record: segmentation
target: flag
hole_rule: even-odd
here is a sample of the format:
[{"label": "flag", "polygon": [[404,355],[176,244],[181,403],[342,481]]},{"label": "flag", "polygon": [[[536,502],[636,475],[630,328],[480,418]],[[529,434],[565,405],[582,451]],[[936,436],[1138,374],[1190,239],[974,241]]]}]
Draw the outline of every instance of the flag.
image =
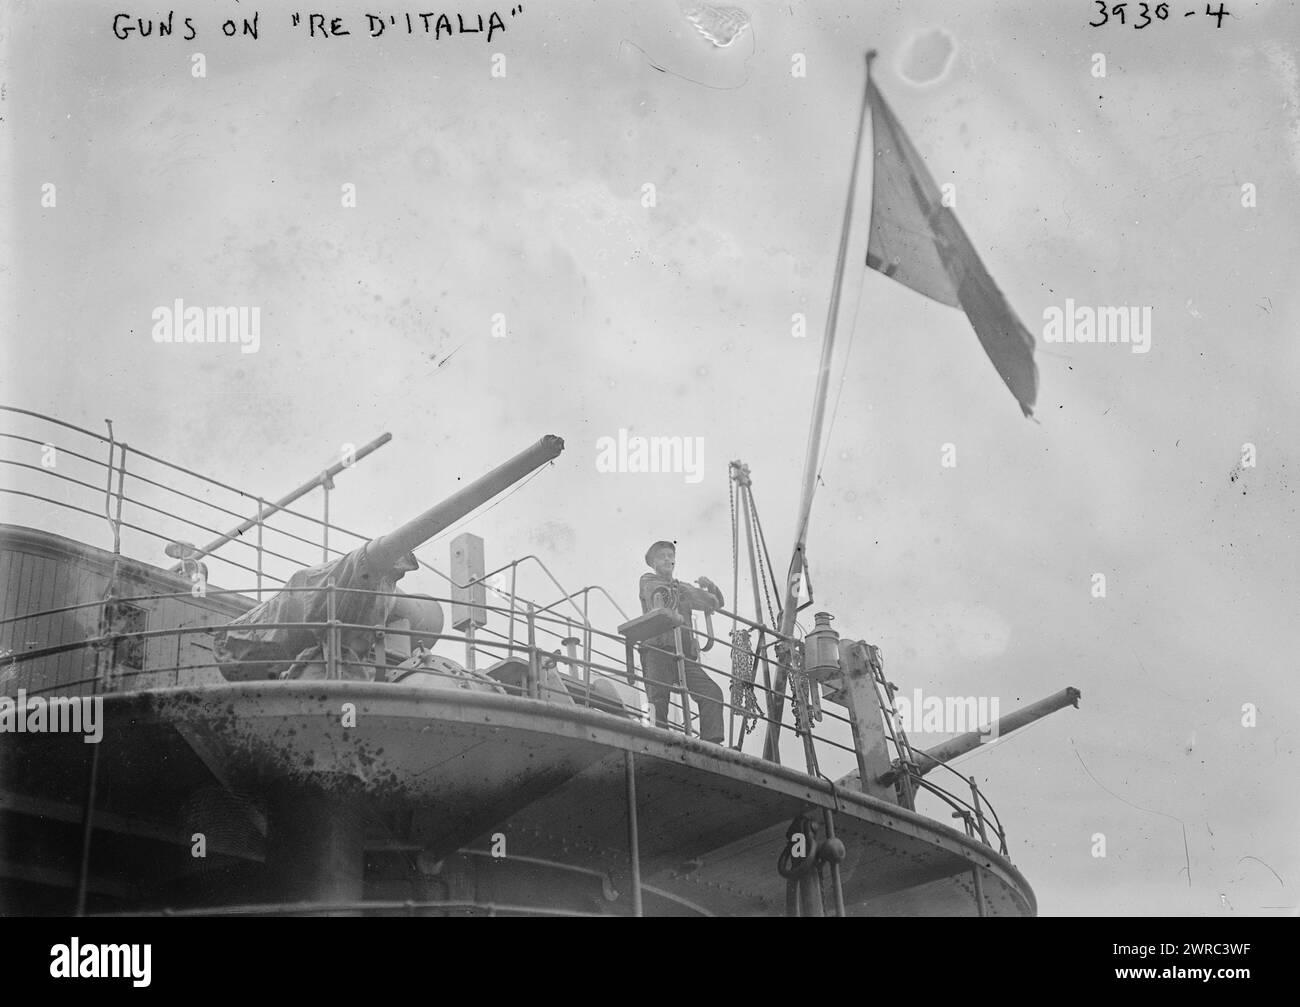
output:
[{"label": "flag", "polygon": [[868,95],[872,114],[874,157],[872,217],[866,264],[931,299],[964,310],[989,358],[1027,417],[1031,417],[1037,394],[1038,374],[1033,355],[1035,342],[985,268],[952,211],[943,205],[938,189],[920,157],[872,80],[868,80]]}]

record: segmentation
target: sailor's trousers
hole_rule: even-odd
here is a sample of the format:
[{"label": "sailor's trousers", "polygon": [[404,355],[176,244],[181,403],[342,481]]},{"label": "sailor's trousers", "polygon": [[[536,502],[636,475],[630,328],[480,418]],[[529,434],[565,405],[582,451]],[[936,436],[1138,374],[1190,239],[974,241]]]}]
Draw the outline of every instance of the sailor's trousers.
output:
[{"label": "sailor's trousers", "polygon": [[[685,673],[687,688],[698,709],[699,723],[699,735],[703,740],[720,744],[724,741],[723,722],[723,692],[696,660],[698,653],[692,645],[686,650]],[[667,726],[671,692],[679,689],[677,663],[668,646],[659,648],[644,646],[640,648],[642,666],[648,698],[655,712],[657,726]]]}]

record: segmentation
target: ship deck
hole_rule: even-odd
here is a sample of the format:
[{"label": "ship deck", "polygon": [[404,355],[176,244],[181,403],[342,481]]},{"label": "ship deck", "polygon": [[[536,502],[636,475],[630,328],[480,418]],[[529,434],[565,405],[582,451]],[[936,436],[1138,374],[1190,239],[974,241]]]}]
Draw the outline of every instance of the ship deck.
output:
[{"label": "ship deck", "polygon": [[[504,837],[505,861],[568,866],[599,875],[608,899],[601,912],[626,915],[630,862],[626,778],[627,752],[634,756],[640,876],[647,911],[710,915],[780,915],[787,887],[775,868],[790,820],[810,808],[831,808],[847,853],[841,876],[849,915],[978,915],[976,872],[986,915],[1032,916],[1037,910],[1032,889],[1010,861],[982,843],[925,816],[781,765],[596,710],[492,693],[349,681],[243,683],[114,693],[104,696],[104,736],[96,747],[76,735],[7,734],[0,774],[0,833],[10,838],[0,862],[9,898],[25,905],[35,888],[65,889],[76,876],[85,789],[93,749],[99,747],[90,891],[99,910],[157,905],[159,874],[179,878],[194,869],[189,846],[196,830],[212,837],[214,846],[205,870],[237,869],[264,858],[265,817],[256,802],[237,798],[292,787],[344,792],[363,809],[367,856],[387,850],[407,851],[435,861],[461,850],[489,851],[494,837]],[[225,794],[229,799],[195,804],[196,793]]]},{"label": "ship deck", "polygon": [[[855,755],[868,792],[694,738],[686,709],[679,724],[650,728],[633,651],[645,629],[602,587],[565,588],[539,556],[519,556],[488,574],[453,539],[451,575],[420,563],[449,583],[500,586],[469,601],[420,593],[473,635],[415,628],[410,619],[308,622],[302,613],[287,620],[328,643],[324,681],[278,680],[276,665],[299,650],[241,663],[218,655],[217,644],[268,593],[286,591],[296,572],[384,542],[286,504],[317,487],[327,494],[342,461],[276,503],[47,415],[1,406],[20,442],[57,448],[62,470],[24,464],[32,490],[0,487],[33,508],[97,527],[107,515],[113,551],[47,530],[0,523],[0,704],[22,694],[103,703],[103,741],[85,745],[80,734],[0,732],[0,913],[516,911],[562,915],[821,915],[815,884],[801,883],[796,906],[776,864],[795,817],[833,808],[846,912],[853,915],[1033,915],[1034,893],[1006,857],[1004,828],[972,780],[970,801],[925,779],[902,733],[892,730],[892,688],[865,643],[851,640],[839,684],[824,693],[829,731],[812,735],[807,765],[815,770],[818,744]],[[705,671],[730,685],[732,742],[743,748],[748,717],[772,739],[790,720],[785,693],[768,685],[782,648],[800,645],[739,613],[718,609],[744,642],[715,636],[709,622],[691,632],[720,646]],[[399,528],[413,545],[519,479],[548,438]],[[420,683],[353,680],[339,665],[341,632],[383,633],[374,676],[382,680],[403,664],[417,640],[444,649]],[[520,681],[498,680],[506,694],[465,689],[479,663],[488,674],[513,660]],[[912,811],[920,788],[963,820],[966,832]],[[600,629],[592,604],[622,620],[616,633]],[[187,542],[195,531],[219,536],[198,550]],[[165,568],[148,561],[160,553],[179,562]],[[387,434],[357,452],[357,459],[387,442]],[[455,620],[457,605],[471,607],[473,620]],[[402,593],[343,588],[397,600]]]}]

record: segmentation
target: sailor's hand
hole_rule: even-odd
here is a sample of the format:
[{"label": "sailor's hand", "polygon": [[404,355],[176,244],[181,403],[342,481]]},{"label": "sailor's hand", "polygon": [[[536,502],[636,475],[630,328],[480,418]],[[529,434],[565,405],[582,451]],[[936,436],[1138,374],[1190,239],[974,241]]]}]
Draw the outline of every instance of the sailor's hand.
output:
[{"label": "sailor's hand", "polygon": [[699,577],[696,582],[700,589],[705,592],[708,599],[711,603],[711,607],[706,606],[707,610],[711,611],[722,607],[724,597],[721,591],[716,584],[706,577]]}]

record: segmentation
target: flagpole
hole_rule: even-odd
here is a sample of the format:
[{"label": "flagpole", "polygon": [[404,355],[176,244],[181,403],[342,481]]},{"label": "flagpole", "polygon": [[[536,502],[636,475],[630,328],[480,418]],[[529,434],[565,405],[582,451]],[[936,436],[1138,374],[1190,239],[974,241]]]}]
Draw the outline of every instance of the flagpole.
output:
[{"label": "flagpole", "polygon": [[[786,583],[779,630],[782,636],[790,638],[795,627],[798,604],[798,589],[805,567],[805,552],[808,526],[816,483],[843,279],[845,269],[865,122],[869,105],[872,62],[878,53],[873,49],[866,52],[867,70],[847,197],[844,211],[836,266],[826,321],[806,452],[802,486],[792,558]],[[774,709],[768,724],[764,747],[764,758],[779,762],[778,740],[787,675],[783,666],[778,663],[774,685]]]}]

